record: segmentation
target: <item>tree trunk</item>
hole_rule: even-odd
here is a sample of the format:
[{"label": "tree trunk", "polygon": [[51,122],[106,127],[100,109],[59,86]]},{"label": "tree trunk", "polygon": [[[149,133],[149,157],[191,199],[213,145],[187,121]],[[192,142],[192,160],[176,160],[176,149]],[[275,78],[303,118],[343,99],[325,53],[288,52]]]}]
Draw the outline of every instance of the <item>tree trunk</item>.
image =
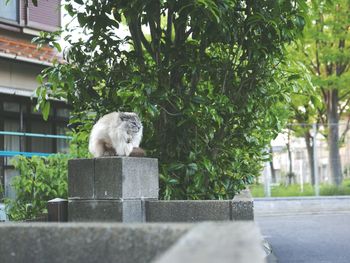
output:
[{"label": "tree trunk", "polygon": [[336,184],[334,185],[340,186],[342,182],[342,178],[341,163],[339,149],[339,123],[338,104],[339,100],[338,95],[338,91],[335,89],[329,91],[329,97],[327,105],[328,127],[328,133],[329,163],[329,167],[331,183]]},{"label": "tree trunk", "polygon": [[270,163],[269,161],[271,172],[271,178],[272,183],[276,183],[276,173],[274,168],[273,159],[273,149],[271,145],[270,147],[270,152],[272,157]]},{"label": "tree trunk", "polygon": [[[310,169],[311,181],[312,185],[315,185],[315,176],[314,161],[313,144],[313,137],[311,136],[309,131],[306,131],[304,135],[304,137],[306,145],[308,157],[309,169]],[[315,137],[314,140],[316,139]]]},{"label": "tree trunk", "polygon": [[289,164],[289,171],[287,175],[288,179],[288,185],[291,185],[292,184],[293,174],[293,170],[292,155],[290,147],[290,129],[288,132],[288,143],[286,145],[288,154]]}]

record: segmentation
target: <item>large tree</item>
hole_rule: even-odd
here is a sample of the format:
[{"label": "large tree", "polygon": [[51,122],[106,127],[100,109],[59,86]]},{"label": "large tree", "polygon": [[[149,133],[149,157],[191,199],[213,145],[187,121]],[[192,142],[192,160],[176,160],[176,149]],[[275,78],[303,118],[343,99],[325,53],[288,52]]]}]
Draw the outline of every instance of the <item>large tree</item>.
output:
[{"label": "large tree", "polygon": [[[286,81],[288,76],[278,67],[284,57],[284,45],[290,42],[303,27],[302,6],[305,1],[273,0],[260,1],[208,0],[189,0],[173,1],[137,0],[91,1],[75,0],[65,2],[65,7],[72,17],[76,18],[87,35],[87,39],[74,40],[75,30],[65,37],[71,46],[67,56],[68,64],[57,64],[44,72],[39,80],[43,83],[37,93],[44,116],[50,111],[47,98],[64,97],[73,107],[71,123],[85,123],[77,128],[78,135],[86,141],[92,122],[108,111],[137,111],[143,120],[145,128],[143,146],[150,156],[160,158],[161,196],[165,198],[230,198],[254,179],[260,172],[262,162],[265,158],[266,146],[281,128],[283,121],[278,116],[276,104],[285,104],[290,95]],[[126,37],[120,37],[118,28],[125,27],[128,33]],[[46,34],[37,41],[54,40]]]},{"label": "large tree", "polygon": [[[286,65],[286,70],[295,73],[290,77],[289,82],[294,91],[289,104],[290,115],[288,121],[288,136],[301,137],[303,138],[305,142],[312,185],[315,185],[314,151],[313,149],[316,138],[314,138],[313,127],[314,124],[320,122],[319,117],[318,110],[322,107],[322,103],[315,85],[313,85],[311,78],[312,74],[302,62],[303,58],[295,43],[288,48],[288,57]],[[316,126],[317,131],[320,129]]]},{"label": "large tree", "polygon": [[341,161],[339,151],[339,146],[349,128],[349,120],[340,135],[339,124],[340,119],[348,112],[350,99],[350,85],[349,87],[350,73],[349,69],[350,63],[349,35],[350,17],[350,2],[346,0],[336,0],[332,1],[324,0],[313,0],[309,2],[309,20],[304,32],[304,38],[300,50],[300,56],[310,68],[313,74],[313,82],[318,88],[322,103],[321,107],[318,107],[318,118],[322,123],[326,129],[325,135],[327,139],[329,151],[329,165],[332,184],[340,185],[342,181]]}]

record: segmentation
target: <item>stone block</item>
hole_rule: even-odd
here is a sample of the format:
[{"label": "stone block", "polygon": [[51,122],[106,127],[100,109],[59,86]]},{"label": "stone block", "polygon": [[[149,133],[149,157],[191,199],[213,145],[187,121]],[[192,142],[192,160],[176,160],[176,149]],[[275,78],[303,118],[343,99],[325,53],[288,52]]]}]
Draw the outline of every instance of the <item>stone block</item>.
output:
[{"label": "stone block", "polygon": [[125,200],[123,201],[122,212],[122,218],[123,222],[127,223],[144,222],[146,221],[145,208],[145,201],[143,200]]},{"label": "stone block", "polygon": [[122,158],[123,166],[123,192],[122,199],[148,198],[153,198],[158,199],[159,191],[159,181],[158,160],[153,158],[145,158],[128,157]]},{"label": "stone block", "polygon": [[253,199],[248,189],[242,191],[233,198],[232,203],[232,219],[235,220],[254,220],[254,204]]},{"label": "stone block", "polygon": [[122,198],[123,184],[123,175],[122,158],[96,158],[95,161],[94,173],[95,175],[95,199],[117,199]]},{"label": "stone block", "polygon": [[122,200],[124,201],[116,200],[70,200],[68,204],[68,222],[92,222],[96,221],[101,222],[122,222],[126,223],[137,222],[145,222],[145,215],[144,200],[138,199],[140,200]]},{"label": "stone block", "polygon": [[127,157],[102,157],[104,158],[86,159],[75,159],[69,161],[69,173],[68,177],[69,199],[94,199],[98,200],[113,199],[133,199],[150,198],[157,199],[159,189],[158,160],[151,158]]},{"label": "stone block", "polygon": [[122,222],[123,218],[123,212],[122,201],[116,200],[69,200],[68,205],[68,222],[91,222],[95,221],[100,222]]},{"label": "stone block", "polygon": [[176,200],[172,201],[146,201],[146,222],[186,222],[209,221],[218,221],[231,220],[231,201],[205,200],[180,200]]},{"label": "stone block", "polygon": [[190,226],[185,226],[177,224],[159,225],[161,224],[134,224],[102,223],[12,223],[0,224],[0,262],[5,263],[24,263],[28,262],[43,263],[63,263],[67,262],[82,263],[148,263],[167,249],[180,237],[187,232]]},{"label": "stone block", "polygon": [[185,262],[216,263],[248,263],[246,262],[263,263],[265,262],[265,254],[261,245],[262,238],[258,229],[253,222],[228,222],[226,223],[203,223],[195,226],[175,243],[175,244],[156,260],[154,263],[181,263]]},{"label": "stone block", "polygon": [[94,159],[74,159],[68,161],[68,194],[69,198],[86,199],[94,199]]}]

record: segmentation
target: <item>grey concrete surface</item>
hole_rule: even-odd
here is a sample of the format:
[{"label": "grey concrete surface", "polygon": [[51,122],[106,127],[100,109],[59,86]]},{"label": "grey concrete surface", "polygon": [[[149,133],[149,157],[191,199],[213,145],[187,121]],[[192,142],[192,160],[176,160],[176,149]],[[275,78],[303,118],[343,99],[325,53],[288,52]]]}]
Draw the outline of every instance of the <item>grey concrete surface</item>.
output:
[{"label": "grey concrete surface", "polygon": [[122,221],[127,223],[146,222],[145,207],[145,201],[143,200],[125,200],[124,199],[122,208],[123,210],[123,217]]},{"label": "grey concrete surface", "polygon": [[92,159],[74,159],[69,161],[68,188],[68,220],[72,222],[92,221],[119,222],[187,222],[235,220],[254,220],[253,202],[249,191],[243,191],[232,200],[170,201],[158,201],[159,182],[158,165],[157,159],[132,157],[104,157]]},{"label": "grey concrete surface", "polygon": [[166,252],[155,261],[157,263],[182,263],[186,262],[197,263],[227,263],[231,262],[240,263],[256,263],[265,262],[265,255],[262,248],[260,234],[253,222],[233,222],[231,223],[207,223],[199,224],[181,238]]},{"label": "grey concrete surface", "polygon": [[263,235],[272,247],[273,254],[277,258],[277,262],[284,263],[304,262],[311,263],[317,262],[326,263],[350,263],[350,212],[348,208],[349,197],[329,197],[327,198],[281,198],[281,200],[272,199],[266,200],[260,202],[255,200],[255,220],[260,228]]},{"label": "grey concrete surface", "polygon": [[249,190],[243,190],[233,198],[232,203],[232,219],[235,220],[254,220],[254,204],[253,199]]},{"label": "grey concrete surface", "polygon": [[122,198],[123,194],[123,175],[122,158],[96,158],[95,161],[94,171],[95,177],[94,188],[95,186],[95,199],[117,199]]},{"label": "grey concrete surface", "polygon": [[175,242],[181,236],[189,230],[190,225],[183,225],[175,224],[171,225],[159,224],[118,224],[96,223],[18,223],[14,224],[4,223],[0,225],[0,262],[5,263],[27,263],[31,262],[40,263],[102,263],[106,262],[123,263],[138,263],[149,262],[158,255],[162,253]]},{"label": "grey concrete surface", "polygon": [[149,198],[157,199],[159,188],[158,160],[153,158],[125,157],[115,157],[107,157],[91,159],[77,159],[69,160],[69,165],[68,195],[69,199],[94,199],[98,200],[111,199],[126,199]]},{"label": "grey concrete surface", "polygon": [[276,215],[285,215],[289,214],[293,215],[298,214],[312,214],[323,213],[346,212],[350,212],[350,196],[324,196],[320,197],[298,197],[276,198],[254,198],[255,216]]},{"label": "grey concrete surface", "polygon": [[147,201],[145,206],[146,212],[146,222],[187,222],[210,221],[239,220],[254,220],[254,204],[250,193],[248,190],[244,190],[239,194],[235,196],[233,200],[182,200],[160,201]]},{"label": "grey concrete surface", "polygon": [[93,199],[94,197],[94,159],[74,159],[68,161],[68,198]]},{"label": "grey concrete surface", "polygon": [[68,221],[71,222],[122,222],[127,223],[146,222],[145,213],[145,200],[122,200],[124,201],[116,200],[70,200],[68,203]]},{"label": "grey concrete surface", "polygon": [[204,263],[211,262],[224,263],[228,262],[243,263],[252,262],[256,263],[264,262],[264,254],[261,242],[262,238],[254,222],[241,222],[222,222],[218,223],[210,222],[195,224],[135,224],[101,223],[6,223],[0,224],[0,262],[13,263],[26,263],[30,262],[41,263],[96,263],[112,262],[117,263],[140,263],[147,262],[168,263],[179,262]]},{"label": "grey concrete surface", "polygon": [[123,222],[123,202],[119,200],[68,200],[68,221],[71,222]]},{"label": "grey concrete surface", "polygon": [[122,157],[123,171],[123,199],[148,198],[153,198],[158,199],[159,193],[159,181],[158,160],[153,158]]},{"label": "grey concrete surface", "polygon": [[173,200],[169,201],[150,201],[146,202],[146,222],[187,222],[210,221],[214,221],[231,220],[231,201],[203,200]]}]

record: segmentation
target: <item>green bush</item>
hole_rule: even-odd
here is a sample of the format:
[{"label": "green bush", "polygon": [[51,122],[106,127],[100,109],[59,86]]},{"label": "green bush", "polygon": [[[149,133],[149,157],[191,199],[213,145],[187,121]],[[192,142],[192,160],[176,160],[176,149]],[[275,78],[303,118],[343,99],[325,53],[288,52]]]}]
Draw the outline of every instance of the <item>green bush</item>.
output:
[{"label": "green bush", "polygon": [[[285,120],[281,113],[286,112],[292,89],[290,83],[293,77],[291,73],[282,71],[280,66],[284,59],[284,47],[299,34],[304,25],[303,12],[304,1],[230,1],[226,0],[182,1],[145,1],[141,0],[125,1],[74,1],[65,0],[63,5],[71,16],[76,17],[88,40],[77,39],[75,29],[67,30],[65,38],[71,46],[67,55],[69,63],[58,64],[46,69],[38,79],[41,85],[37,92],[38,102],[46,118],[50,111],[49,98],[64,98],[72,107],[72,120],[77,126],[78,136],[88,138],[89,129],[95,120],[110,111],[136,111],[144,122],[144,135],[142,146],[147,150],[148,156],[158,158],[160,165],[160,197],[166,199],[230,199],[259,175],[262,163],[266,158],[266,147],[282,128]],[[41,44],[46,42],[59,47],[54,35],[43,34],[35,40]],[[116,33],[121,25],[129,31],[125,39]]]},{"label": "green bush", "polygon": [[29,158],[21,156],[16,157],[13,162],[15,169],[19,171],[20,175],[13,178],[12,182],[12,186],[15,190],[16,198],[14,199],[5,198],[6,207],[10,220],[18,220],[33,219],[47,211],[47,201],[56,197],[67,198],[67,166],[68,156],[59,154],[46,157],[35,157]]}]

